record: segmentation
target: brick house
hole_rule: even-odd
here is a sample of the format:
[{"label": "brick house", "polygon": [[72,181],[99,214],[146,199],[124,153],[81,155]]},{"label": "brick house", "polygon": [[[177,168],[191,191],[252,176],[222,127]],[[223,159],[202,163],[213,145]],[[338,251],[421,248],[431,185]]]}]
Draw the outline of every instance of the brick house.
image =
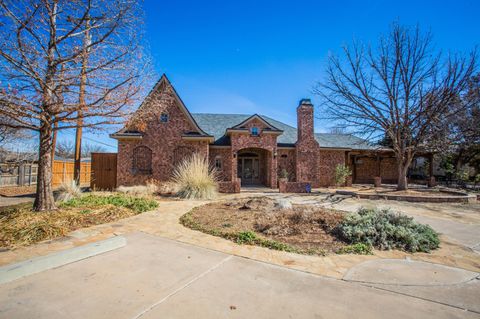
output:
[{"label": "brick house", "polygon": [[279,174],[287,172],[289,182],[287,186],[289,191],[303,191],[307,182],[313,187],[334,186],[334,174],[336,165],[341,164],[349,165],[353,172],[353,183],[372,183],[375,176],[380,176],[384,182],[396,183],[397,175],[393,154],[390,150],[369,144],[364,140],[348,134],[336,134],[314,133],[314,109],[309,99],[302,99],[296,109],[297,115],[297,128],[259,114],[200,114],[190,113],[165,75],[164,74],[149,94],[132,118],[146,116],[142,125],[127,124],[124,128],[110,137],[118,140],[117,185],[130,185],[141,184],[151,179],[162,181],[168,181],[176,163],[196,152],[208,157],[210,163],[217,168],[220,178],[220,192],[239,192],[241,185],[262,185],[277,189]]}]

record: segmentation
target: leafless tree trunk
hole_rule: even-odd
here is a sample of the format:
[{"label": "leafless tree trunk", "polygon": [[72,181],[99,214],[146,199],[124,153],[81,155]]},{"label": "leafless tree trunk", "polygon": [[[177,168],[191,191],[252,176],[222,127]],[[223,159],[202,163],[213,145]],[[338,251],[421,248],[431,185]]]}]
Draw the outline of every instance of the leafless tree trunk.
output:
[{"label": "leafless tree trunk", "polygon": [[455,115],[466,106],[454,102],[467,93],[469,79],[475,70],[476,51],[466,57],[459,55],[451,55],[445,58],[433,49],[431,33],[422,34],[418,27],[413,29],[394,24],[389,35],[380,38],[377,48],[368,47],[358,42],[344,48],[344,60],[332,54],[329,60],[326,80],[319,83],[314,90],[322,99],[322,114],[342,125],[349,125],[357,132],[372,140],[387,136],[390,141],[398,163],[398,190],[407,190],[406,174],[416,152],[428,151],[432,140],[445,131],[445,120]]},{"label": "leafless tree trunk", "polygon": [[[81,128],[97,128],[109,124],[122,123],[126,115],[130,114],[144,89],[144,80],[148,80],[150,62],[142,45],[142,14],[138,1],[108,0],[0,0],[0,32],[3,37],[0,41],[0,126],[16,130],[31,130],[37,132],[39,137],[39,166],[37,192],[34,207],[37,211],[55,209],[52,192],[51,177],[54,132],[66,129]],[[88,65],[84,63],[85,52],[89,52]],[[83,41],[88,30],[90,42]],[[89,17],[97,17],[88,25]]]}]

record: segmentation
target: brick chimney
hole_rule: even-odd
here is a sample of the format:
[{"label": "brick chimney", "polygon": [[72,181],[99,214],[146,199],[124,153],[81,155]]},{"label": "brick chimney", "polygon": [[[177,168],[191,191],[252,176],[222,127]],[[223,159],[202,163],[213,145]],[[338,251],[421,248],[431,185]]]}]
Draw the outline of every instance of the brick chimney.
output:
[{"label": "brick chimney", "polygon": [[314,139],[314,109],[310,99],[301,99],[298,107],[297,108],[297,128],[298,132],[297,143],[300,141],[306,141]]},{"label": "brick chimney", "polygon": [[297,108],[297,131],[296,154],[296,182],[306,182],[311,183],[312,187],[319,187],[319,145],[314,136],[314,109],[310,99],[302,99]]}]

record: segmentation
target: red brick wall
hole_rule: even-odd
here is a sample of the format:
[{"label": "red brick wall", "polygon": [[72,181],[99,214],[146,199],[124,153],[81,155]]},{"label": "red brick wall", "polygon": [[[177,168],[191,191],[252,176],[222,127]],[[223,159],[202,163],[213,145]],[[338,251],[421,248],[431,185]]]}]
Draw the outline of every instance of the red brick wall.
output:
[{"label": "red brick wall", "polygon": [[273,134],[263,134],[261,130],[267,126],[257,119],[253,119],[245,124],[245,127],[249,129],[254,126],[259,128],[260,132],[259,136],[253,136],[248,133],[231,133],[230,139],[231,143],[232,161],[231,167],[232,179],[237,178],[237,158],[233,158],[233,154],[243,149],[250,148],[257,148],[269,151],[266,155],[266,160],[267,170],[266,174],[267,180],[266,185],[273,188],[277,188],[277,159],[272,158],[277,149],[277,136]]},{"label": "red brick wall", "polygon": [[318,165],[319,179],[319,185],[323,187],[335,185],[335,170],[337,165],[341,164],[345,164],[345,151],[341,151],[325,150],[321,149],[319,153]]},{"label": "red brick wall", "polygon": [[222,193],[240,193],[241,186],[241,182],[239,178],[238,178],[233,181],[222,181],[218,183],[218,191]]},{"label": "red brick wall", "polygon": [[309,105],[300,105],[297,109],[298,135],[298,139],[296,143],[296,182],[311,182],[313,187],[317,187],[320,185],[319,180],[318,161],[319,157],[319,143],[314,139],[313,106]]},{"label": "red brick wall", "polygon": [[278,174],[280,173],[282,169],[286,169],[288,173],[288,180],[291,181],[296,181],[296,168],[295,153],[296,155],[295,149],[278,149],[277,164],[278,162]]},{"label": "red brick wall", "polygon": [[209,162],[212,167],[214,167],[216,157],[220,158],[222,162],[222,169],[217,171],[218,175],[220,181],[231,181],[232,175],[232,168],[231,151],[231,147],[225,148],[221,148],[209,147]]},{"label": "red brick wall", "polygon": [[[196,130],[173,97],[173,92],[171,87],[167,86],[164,91],[160,91],[152,92],[148,101],[141,107],[148,107],[153,116],[146,122],[146,126],[143,130],[145,135],[141,141],[129,141],[125,140],[119,141],[118,146],[117,175],[117,185],[130,185],[143,184],[150,179],[155,179],[161,181],[167,181],[171,176],[175,164],[183,157],[194,152],[198,152],[207,156],[209,151],[208,142],[204,141],[198,142],[193,142],[182,140],[182,134]],[[152,174],[139,175],[132,172],[133,158],[133,149],[143,144],[152,150]],[[168,113],[169,119],[167,123],[161,123],[159,119],[162,113]]]},{"label": "red brick wall", "polygon": [[311,188],[311,184],[306,182],[285,182],[284,180],[280,180],[279,183],[279,192],[282,193],[306,193],[309,184]]},{"label": "red brick wall", "polygon": [[[376,157],[360,157],[355,165],[355,178],[354,183],[358,183],[373,184],[374,180],[373,178],[379,175],[378,170],[378,165]],[[396,166],[396,158],[381,158],[380,163],[380,175],[382,179],[382,183],[396,183],[398,179],[398,174]],[[358,162],[359,159],[362,163],[360,165]]]}]

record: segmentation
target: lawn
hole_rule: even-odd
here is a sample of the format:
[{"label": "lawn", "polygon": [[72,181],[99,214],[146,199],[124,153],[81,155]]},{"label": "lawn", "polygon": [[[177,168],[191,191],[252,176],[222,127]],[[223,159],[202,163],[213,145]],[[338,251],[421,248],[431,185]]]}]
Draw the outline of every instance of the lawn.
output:
[{"label": "lawn", "polygon": [[110,222],[136,215],[156,208],[158,204],[154,199],[111,193],[104,194],[98,193],[89,193],[62,203],[58,204],[58,209],[48,212],[33,212],[31,204],[23,204],[0,211],[0,247],[7,248],[12,248],[29,245],[40,241],[52,239],[64,236],[70,232],[77,229]]},{"label": "lawn", "polygon": [[256,245],[273,249],[304,254],[326,255],[331,253],[342,254],[348,253],[365,254],[372,254],[372,248],[384,250],[391,249],[397,249],[412,252],[428,252],[439,247],[438,235],[430,226],[418,224],[410,217],[386,210],[370,210],[362,209],[355,213],[351,213],[315,206],[304,205],[282,206],[280,202],[266,197],[258,197],[225,202],[218,202],[205,205],[194,209],[181,217],[180,221],[184,226],[216,236],[223,237],[241,244]]}]

